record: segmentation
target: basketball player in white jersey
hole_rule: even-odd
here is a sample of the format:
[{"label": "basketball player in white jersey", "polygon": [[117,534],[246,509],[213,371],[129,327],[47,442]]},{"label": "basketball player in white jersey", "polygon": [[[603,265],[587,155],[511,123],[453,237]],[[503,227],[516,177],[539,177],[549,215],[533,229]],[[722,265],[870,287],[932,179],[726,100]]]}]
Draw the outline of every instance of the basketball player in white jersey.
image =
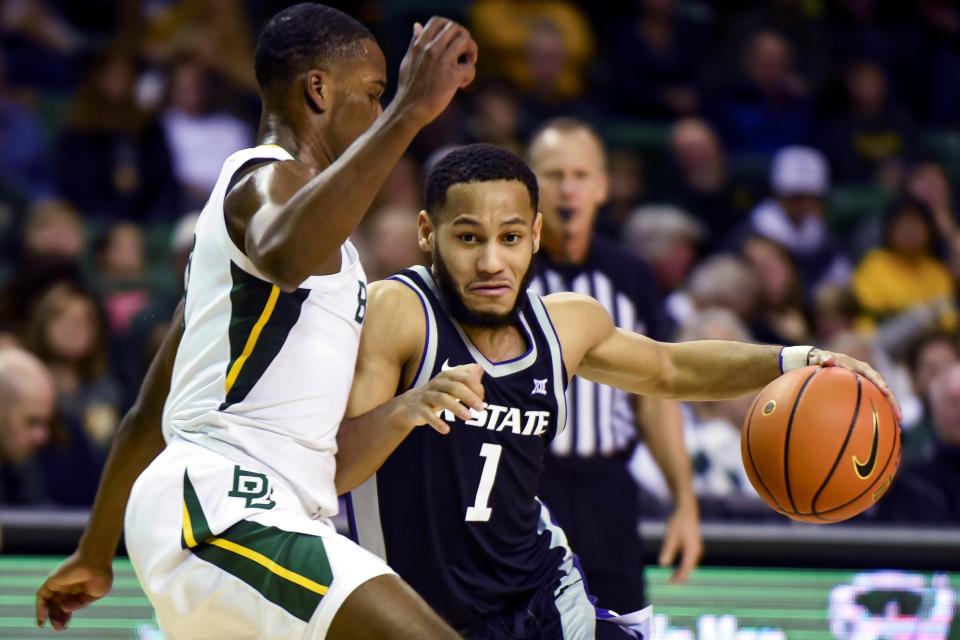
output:
[{"label": "basketball player in white jersey", "polygon": [[[89,524],[76,551],[40,588],[37,599],[38,625],[49,618],[56,629],[64,629],[73,612],[108,592],[112,577],[110,567],[125,516],[125,542],[135,569],[166,638],[447,638],[455,634],[383,561],[336,533],[328,518],[338,511],[334,479],[337,430],[347,402],[366,306],[366,282],[355,248],[347,241],[384,179],[418,131],[444,109],[456,91],[473,81],[477,48],[466,29],[440,17],[416,27],[400,70],[397,96],[385,112],[380,103],[386,80],[384,55],[367,29],[344,13],[308,2],[277,13],[261,34],[254,59],[264,107],[258,146],[230,156],[200,217],[180,311],[111,450]],[[445,377],[467,379],[461,370]]]}]

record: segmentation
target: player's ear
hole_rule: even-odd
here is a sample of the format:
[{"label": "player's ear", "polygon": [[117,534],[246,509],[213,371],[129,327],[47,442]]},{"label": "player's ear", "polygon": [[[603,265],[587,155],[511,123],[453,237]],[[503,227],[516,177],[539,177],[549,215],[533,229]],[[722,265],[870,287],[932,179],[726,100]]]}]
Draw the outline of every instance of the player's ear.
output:
[{"label": "player's ear", "polygon": [[319,113],[325,112],[329,106],[330,89],[329,84],[329,75],[324,71],[317,69],[312,69],[304,75],[304,86],[305,96],[308,104],[314,112]]},{"label": "player's ear", "polygon": [[541,212],[537,211],[532,226],[532,232],[533,252],[537,253],[539,249],[540,245],[543,216]]},{"label": "player's ear", "polygon": [[598,197],[597,206],[606,204],[609,196],[609,175],[605,169],[600,176],[600,190]]},{"label": "player's ear", "polygon": [[425,252],[431,252],[433,248],[434,238],[434,230],[432,222],[429,215],[425,210],[421,210],[418,215],[417,221],[418,229],[418,245],[421,250]]}]

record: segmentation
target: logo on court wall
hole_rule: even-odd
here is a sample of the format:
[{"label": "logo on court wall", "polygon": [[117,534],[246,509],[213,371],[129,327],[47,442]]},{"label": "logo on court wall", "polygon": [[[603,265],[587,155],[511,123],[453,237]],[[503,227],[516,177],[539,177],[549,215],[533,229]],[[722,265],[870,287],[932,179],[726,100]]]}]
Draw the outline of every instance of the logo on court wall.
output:
[{"label": "logo on court wall", "polygon": [[242,469],[238,464],[234,470],[233,487],[227,496],[245,498],[247,508],[255,508],[267,510],[273,508],[277,503],[271,499],[272,488],[266,475]]}]

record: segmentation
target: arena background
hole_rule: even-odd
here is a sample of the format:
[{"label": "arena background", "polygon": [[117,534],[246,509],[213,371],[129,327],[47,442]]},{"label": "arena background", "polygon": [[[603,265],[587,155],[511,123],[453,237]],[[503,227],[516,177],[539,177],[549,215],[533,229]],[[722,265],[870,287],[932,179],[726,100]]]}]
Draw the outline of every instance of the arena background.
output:
[{"label": "arena background", "polygon": [[[666,314],[679,330],[715,307],[732,316],[758,341],[822,345],[871,361],[889,379],[904,408],[904,467],[882,504],[848,524],[820,527],[789,522],[763,506],[743,480],[737,443],[742,406],[688,407],[686,425],[704,522],[705,564],[686,585],[667,585],[668,571],[649,568],[650,593],[661,638],[960,638],[960,383],[951,384],[950,367],[959,360],[955,295],[960,263],[957,189],[960,175],[960,9],[947,0],[793,0],[745,1],[648,0],[578,3],[559,0],[362,1],[332,4],[365,21],[385,49],[392,86],[413,22],[440,13],[468,24],[481,47],[478,82],[418,137],[385,185],[355,239],[372,280],[420,259],[412,234],[425,168],[449,146],[481,140],[521,152],[531,132],[550,116],[573,115],[594,124],[608,146],[611,194],[597,221],[597,232],[618,240],[651,263]],[[22,467],[0,461],[0,638],[55,637],[33,625],[34,592],[42,578],[75,545],[114,429],[133,397],[178,298],[194,220],[225,155],[252,142],[259,111],[250,58],[257,31],[272,14],[291,3],[267,0],[5,0],[0,3],[0,345],[32,349],[52,369],[58,384],[58,414],[47,441]],[[811,232],[781,235],[758,222],[794,174],[771,175],[773,157],[797,144],[821,151],[829,177],[806,187],[818,205]],[[152,638],[160,636],[126,559],[120,558],[112,596],[77,616],[66,638]],[[654,559],[668,508],[663,485],[641,445],[632,466],[642,486],[645,545]],[[899,271],[893,221],[912,215],[927,225],[922,272]],[[742,242],[743,237],[766,230],[772,252]],[[939,380],[941,412],[933,411],[932,380]]]}]

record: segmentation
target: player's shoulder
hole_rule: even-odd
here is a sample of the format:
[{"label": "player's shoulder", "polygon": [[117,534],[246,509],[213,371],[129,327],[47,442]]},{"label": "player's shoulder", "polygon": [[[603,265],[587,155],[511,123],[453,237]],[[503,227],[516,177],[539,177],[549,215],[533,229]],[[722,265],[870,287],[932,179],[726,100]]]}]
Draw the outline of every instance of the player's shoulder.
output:
[{"label": "player's shoulder", "polygon": [[553,324],[562,340],[563,334],[591,333],[595,331],[604,332],[614,324],[609,313],[596,299],[589,296],[572,292],[559,292],[548,295],[543,298],[544,305]]},{"label": "player's shoulder", "polygon": [[368,306],[375,306],[386,310],[405,311],[409,308],[420,308],[419,296],[410,286],[397,279],[389,278],[368,283]]},{"label": "player's shoulder", "polygon": [[584,354],[607,338],[616,328],[610,315],[596,299],[586,295],[570,292],[561,292],[544,296],[543,301],[563,350],[565,360],[569,371],[575,371],[576,365]]},{"label": "player's shoulder", "polygon": [[426,338],[426,326],[423,309],[417,294],[408,286],[398,280],[386,279],[370,283],[367,287],[367,305],[361,340],[361,350],[366,352],[373,350],[379,353],[381,357],[395,358],[398,362],[402,362],[420,353],[423,343]]}]

